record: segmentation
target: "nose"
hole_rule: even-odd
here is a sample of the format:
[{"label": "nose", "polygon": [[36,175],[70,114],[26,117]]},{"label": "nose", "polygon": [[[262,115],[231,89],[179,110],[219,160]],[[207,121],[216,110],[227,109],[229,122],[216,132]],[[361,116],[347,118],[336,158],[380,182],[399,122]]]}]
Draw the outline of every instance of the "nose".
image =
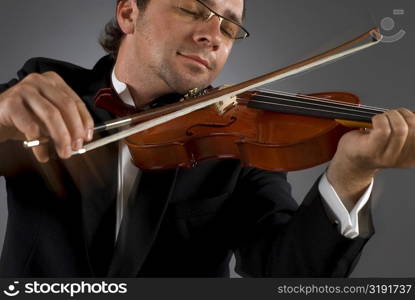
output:
[{"label": "nose", "polygon": [[206,47],[211,47],[214,51],[218,50],[220,46],[223,41],[223,36],[220,29],[222,20],[219,16],[212,15],[208,20],[197,25],[197,27],[193,35],[193,38],[195,42]]}]

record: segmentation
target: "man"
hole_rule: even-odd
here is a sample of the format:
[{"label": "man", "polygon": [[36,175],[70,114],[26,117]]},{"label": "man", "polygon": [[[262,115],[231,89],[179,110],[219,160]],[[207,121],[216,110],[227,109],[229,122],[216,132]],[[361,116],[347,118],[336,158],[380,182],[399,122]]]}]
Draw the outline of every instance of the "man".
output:
[{"label": "man", "polygon": [[[244,4],[242,0],[168,0],[150,1],[120,0],[117,5],[117,21],[121,34],[115,31],[113,37],[122,37],[110,50],[117,54],[115,60],[109,56],[99,61],[92,71],[65,63],[44,59],[31,59],[19,73],[19,79],[0,86],[0,155],[7,158],[0,167],[0,173],[6,177],[9,213],[7,232],[0,266],[1,276],[163,276],[229,276],[228,264],[230,255],[236,253],[238,273],[244,276],[348,276],[371,232],[370,218],[362,216],[358,223],[348,224],[349,213],[365,212],[373,176],[379,168],[413,166],[415,116],[406,109],[391,111],[373,118],[374,129],[365,132],[355,131],[345,135],[327,171],[313,187],[299,208],[291,197],[285,174],[242,167],[237,160],[208,161],[193,169],[178,169],[162,172],[131,171],[123,147],[112,145],[83,156],[71,157],[71,153],[92,138],[92,127],[115,116],[95,106],[94,97],[100,89],[112,86],[121,99],[139,109],[149,109],[177,100],[190,89],[207,87],[220,72],[230,53],[234,39],[244,35],[242,26]],[[49,135],[60,159],[53,158],[49,148],[43,145],[33,149],[33,155],[23,150],[18,140],[34,139]]]}]

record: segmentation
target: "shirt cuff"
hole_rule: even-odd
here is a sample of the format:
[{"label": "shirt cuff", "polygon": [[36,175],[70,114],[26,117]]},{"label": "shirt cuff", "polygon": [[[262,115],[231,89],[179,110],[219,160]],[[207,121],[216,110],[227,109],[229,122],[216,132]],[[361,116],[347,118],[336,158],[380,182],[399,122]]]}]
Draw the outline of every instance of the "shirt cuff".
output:
[{"label": "shirt cuff", "polygon": [[359,234],[359,222],[358,215],[360,211],[365,205],[368,201],[373,187],[373,177],[369,186],[364,193],[356,203],[357,204],[348,205],[349,207],[353,207],[350,212],[347,209],[342,201],[337,194],[335,190],[329,182],[327,178],[326,173],[324,173],[319,183],[319,191],[323,198],[327,207],[329,210],[333,218],[335,223],[339,224],[341,234],[350,239],[356,238]]}]

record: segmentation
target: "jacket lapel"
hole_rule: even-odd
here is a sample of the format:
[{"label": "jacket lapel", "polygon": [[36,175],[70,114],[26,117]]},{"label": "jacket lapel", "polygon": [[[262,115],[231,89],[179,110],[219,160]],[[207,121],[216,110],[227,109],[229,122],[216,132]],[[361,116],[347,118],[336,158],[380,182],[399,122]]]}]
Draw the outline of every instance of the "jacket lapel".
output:
[{"label": "jacket lapel", "polygon": [[135,277],[138,273],[154,241],[160,226],[161,221],[169,201],[172,196],[175,186],[177,174],[179,169],[160,172],[143,172],[137,190],[130,199],[122,222],[113,257],[108,274],[109,277]]},{"label": "jacket lapel", "polygon": [[[102,275],[102,270],[98,271],[97,266],[105,269],[104,263],[108,266],[112,253],[112,248],[114,244],[115,234],[115,229],[109,232],[98,232],[104,231],[109,227],[115,227],[115,211],[117,182],[118,152],[118,146],[116,142],[103,147],[99,148],[79,156],[75,156],[67,162],[73,166],[72,173],[76,174],[78,188],[81,195],[82,218],[86,253],[89,265],[94,275]],[[95,107],[95,96],[100,89],[111,86],[110,78],[114,62],[111,58],[107,56],[101,59],[96,65],[88,78],[82,78],[89,83],[83,85],[87,88],[76,92],[83,99],[94,120],[95,124],[99,124],[105,121],[111,120],[115,117],[103,109]],[[99,138],[109,133],[103,133],[95,137],[95,139]],[[102,243],[101,249],[99,249],[99,243]],[[102,249],[104,247],[108,247],[108,249]]]},{"label": "jacket lapel", "polygon": [[[102,269],[99,264],[109,265],[105,255],[113,253],[109,266],[108,275],[112,277],[118,277],[123,276],[127,277],[136,276],[149,251],[158,231],[164,213],[174,189],[178,169],[160,172],[143,172],[141,176],[140,181],[132,195],[136,195],[129,199],[129,203],[122,222],[115,249],[113,249],[115,234],[115,219],[110,230],[104,231],[106,237],[102,239],[103,243],[101,248],[93,246],[101,244],[97,240],[97,232],[102,230],[101,226],[108,216],[108,212],[113,211],[115,218],[115,205],[116,201],[118,145],[114,143],[107,146],[85,154],[81,158],[77,157],[80,167],[78,171],[79,187],[82,197],[82,210],[84,230],[84,235],[88,260],[94,274],[102,275]],[[94,99],[99,89],[112,86],[110,78],[114,62],[111,58],[107,56],[100,60],[93,69],[91,76],[88,80],[87,89],[77,92],[83,99],[97,124],[115,117],[103,109],[96,108]],[[103,247],[110,247],[110,249],[103,249]],[[107,254],[101,255],[104,250]],[[112,244],[107,243],[109,240]]]},{"label": "jacket lapel", "polygon": [[[82,155],[82,168],[79,174],[80,178],[80,187],[82,198],[82,210],[84,230],[84,235],[88,260],[95,276],[105,276],[112,256],[115,239],[115,218],[117,194],[118,143],[113,143]],[[96,125],[114,118],[111,114],[104,110],[96,107],[94,99],[96,94],[99,89],[111,86],[107,79],[110,75],[110,70],[102,74],[107,74],[89,86],[90,90],[82,97],[89,109],[94,119]],[[104,133],[96,135],[95,140],[100,138],[110,133]]]},{"label": "jacket lapel", "polygon": [[[118,146],[116,142],[103,147],[99,148],[81,155],[75,156],[64,163],[76,184],[81,196],[81,200],[83,231],[86,253],[91,270],[94,275],[98,274],[103,275],[102,271],[97,271],[97,266],[102,269],[106,263],[107,267],[112,254],[115,236],[115,218],[115,210],[117,190]],[[101,231],[111,227],[112,231],[105,233]],[[98,247],[101,242],[101,249]],[[108,247],[108,249],[102,249],[104,247]]]}]

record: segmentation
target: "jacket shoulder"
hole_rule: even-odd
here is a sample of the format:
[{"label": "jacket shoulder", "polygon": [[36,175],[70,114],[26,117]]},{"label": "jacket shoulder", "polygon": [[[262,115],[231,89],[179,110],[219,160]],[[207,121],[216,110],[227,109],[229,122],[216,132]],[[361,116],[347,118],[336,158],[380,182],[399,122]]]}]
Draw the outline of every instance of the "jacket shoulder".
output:
[{"label": "jacket shoulder", "polygon": [[77,92],[82,92],[83,90],[88,84],[97,80],[101,80],[104,75],[109,73],[114,64],[114,60],[110,56],[105,56],[99,60],[92,70],[76,65],[72,63],[60,60],[43,57],[36,57],[28,59],[17,73],[17,78],[10,81],[10,82],[0,86],[0,91],[7,89],[23,79],[31,73],[39,73],[54,72],[64,79],[65,82]]},{"label": "jacket shoulder", "polygon": [[59,60],[49,58],[41,57],[36,57],[30,59],[24,64],[22,68],[18,73],[18,79],[20,80],[32,73],[38,73],[55,72],[61,76],[69,85],[73,85],[81,79],[90,77],[92,70],[87,69],[77,65],[67,62]]},{"label": "jacket shoulder", "polygon": [[25,62],[22,69],[28,73],[35,73],[33,72],[42,73],[57,70],[71,70],[81,72],[85,71],[89,71],[89,70],[74,64],[64,61],[43,57],[35,57],[31,58]]}]

